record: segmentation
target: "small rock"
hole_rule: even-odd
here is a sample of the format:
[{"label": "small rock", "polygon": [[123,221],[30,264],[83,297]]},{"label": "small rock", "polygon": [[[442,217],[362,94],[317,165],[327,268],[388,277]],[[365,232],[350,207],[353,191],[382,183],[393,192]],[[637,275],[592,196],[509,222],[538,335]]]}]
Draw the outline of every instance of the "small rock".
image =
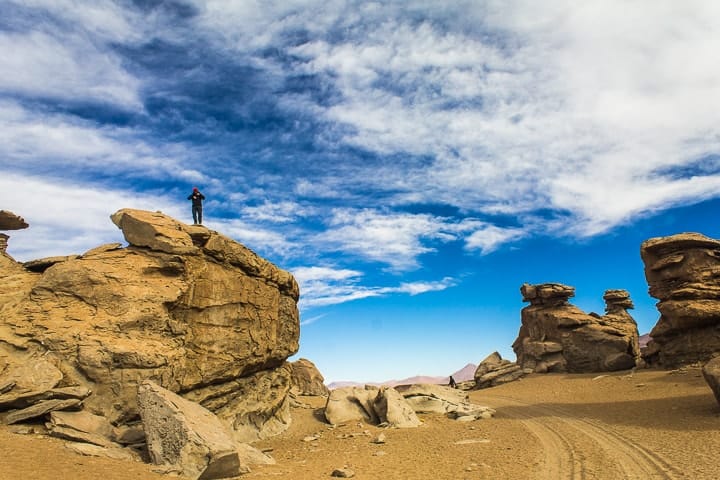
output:
[{"label": "small rock", "polygon": [[372,440],[372,443],[379,444],[385,444],[386,442],[386,437],[384,433],[380,433],[376,438]]},{"label": "small rock", "polygon": [[354,471],[348,468],[343,468],[339,469],[334,469],[331,475],[332,477],[343,478],[351,478],[355,475]]}]

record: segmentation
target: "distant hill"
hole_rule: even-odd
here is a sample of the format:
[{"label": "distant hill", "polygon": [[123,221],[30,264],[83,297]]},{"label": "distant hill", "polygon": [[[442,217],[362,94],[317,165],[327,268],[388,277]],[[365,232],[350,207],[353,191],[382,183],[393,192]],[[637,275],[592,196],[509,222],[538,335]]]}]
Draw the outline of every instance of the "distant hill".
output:
[{"label": "distant hill", "polygon": [[[380,385],[391,386],[425,383],[436,384],[447,384],[450,377],[426,376],[419,375],[399,380],[390,380],[382,382],[364,382],[342,381],[332,382],[326,386],[330,389],[334,389],[352,386],[362,386],[367,385],[382,386]],[[469,363],[461,369],[451,374],[456,382],[460,382],[474,379],[474,373],[477,368],[477,365]]]}]

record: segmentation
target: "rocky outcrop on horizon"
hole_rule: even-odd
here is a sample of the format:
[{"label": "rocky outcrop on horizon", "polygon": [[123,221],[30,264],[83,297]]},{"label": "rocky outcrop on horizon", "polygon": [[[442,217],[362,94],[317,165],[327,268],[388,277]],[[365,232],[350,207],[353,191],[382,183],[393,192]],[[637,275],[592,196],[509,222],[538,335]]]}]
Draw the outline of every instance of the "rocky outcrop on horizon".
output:
[{"label": "rocky outcrop on horizon", "polygon": [[682,233],[666,237],[651,238],[641,244],[641,256],[645,266],[645,274],[649,287],[649,294],[659,300],[657,307],[660,313],[660,318],[650,333],[651,340],[642,354],[648,363],[670,368],[707,361],[720,351],[720,241],[710,238],[698,233]]},{"label": "rocky outcrop on horizon", "polygon": [[286,360],[299,349],[298,286],[291,274],[262,259],[248,248],[218,233],[201,226],[188,226],[158,212],[123,209],[111,216],[129,244],[125,249],[119,244],[104,245],[77,256],[62,257],[34,263],[32,270],[3,253],[0,258],[0,409],[19,411],[31,407],[38,408],[38,417],[59,409],[80,408],[108,419],[115,427],[134,422],[139,418],[137,388],[146,379],[212,411],[228,427],[235,441],[245,442],[277,434],[289,426],[291,370]]},{"label": "rocky outcrop on horizon", "polygon": [[517,363],[523,368],[537,373],[554,372],[568,372],[573,373],[615,371],[635,367],[639,358],[638,330],[634,320],[626,311],[633,306],[626,290],[607,290],[604,296],[607,314],[603,316],[593,313],[588,314],[568,302],[576,290],[572,287],[556,283],[545,283],[536,285],[524,284],[521,288],[523,300],[531,303],[521,311],[522,324],[517,338],[512,346],[517,356]]}]

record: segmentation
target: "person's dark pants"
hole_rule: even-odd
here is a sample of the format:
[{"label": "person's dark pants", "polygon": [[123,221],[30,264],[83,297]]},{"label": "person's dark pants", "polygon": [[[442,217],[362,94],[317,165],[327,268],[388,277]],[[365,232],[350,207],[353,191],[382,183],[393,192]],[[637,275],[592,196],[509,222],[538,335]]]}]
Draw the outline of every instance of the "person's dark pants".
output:
[{"label": "person's dark pants", "polygon": [[193,206],[192,208],[192,212],[194,224],[202,224],[202,206]]}]

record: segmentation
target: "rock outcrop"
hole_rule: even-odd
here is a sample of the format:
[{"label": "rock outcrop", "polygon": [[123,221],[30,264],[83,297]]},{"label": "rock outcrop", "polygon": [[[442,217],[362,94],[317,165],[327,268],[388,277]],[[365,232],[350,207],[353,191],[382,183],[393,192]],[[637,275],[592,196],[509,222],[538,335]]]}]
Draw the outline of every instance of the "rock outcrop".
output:
[{"label": "rock outcrop", "polygon": [[514,381],[525,375],[523,369],[516,363],[502,358],[498,352],[493,352],[480,363],[477,368],[474,375],[475,387],[478,389],[487,388]]},{"label": "rock outcrop", "polygon": [[[0,256],[0,386],[5,385],[3,396],[34,395],[37,391],[79,386],[93,392],[81,402],[90,413],[104,416],[116,426],[138,420],[137,387],[148,379],[214,412],[230,429],[235,441],[246,442],[276,434],[289,426],[290,367],[285,360],[297,351],[299,335],[298,286],[291,274],[269,263],[244,246],[216,232],[197,226],[188,226],[160,213],[125,209],[111,216],[130,244],[123,249],[118,243],[99,247],[78,256],[65,257],[28,269],[5,254]],[[30,366],[49,362],[60,374],[52,387],[31,382],[12,384],[9,375],[23,365]]]},{"label": "rock outcrop", "polygon": [[539,373],[552,372],[597,372],[623,370],[634,367],[639,357],[638,335],[636,323],[626,310],[633,307],[628,294],[625,290],[607,290],[605,296],[607,313],[604,317],[594,313],[588,314],[569,303],[568,299],[574,295],[574,287],[553,283],[536,285],[524,284],[521,288],[523,300],[531,304],[522,310],[522,324],[518,337],[512,345],[517,357],[517,362],[522,368]]},{"label": "rock outcrop", "polygon": [[[18,216],[11,212],[3,210],[0,210],[0,231],[7,230],[15,230],[28,228],[28,225],[23,218]],[[7,244],[9,236],[0,232],[0,256],[4,255],[7,248]]]},{"label": "rock outcrop", "polygon": [[324,383],[324,378],[315,365],[309,360],[302,358],[298,360],[290,363],[291,369],[291,379],[292,391],[297,395],[324,396],[329,395],[329,389]]},{"label": "rock outcrop", "polygon": [[652,339],[643,353],[645,360],[649,363],[671,368],[698,362],[706,362],[720,351],[720,241],[695,233],[684,233],[666,237],[652,238],[642,243],[641,256],[645,266],[645,274],[649,287],[649,294],[659,300],[657,306],[661,317],[650,333]]},{"label": "rock outcrop", "polygon": [[373,424],[385,424],[390,427],[405,428],[415,427],[422,424],[415,414],[420,413],[439,413],[446,414],[458,420],[467,421],[491,417],[495,410],[469,403],[468,394],[460,390],[434,384],[415,384],[392,387],[378,387],[367,385],[363,388],[359,387],[343,387],[331,391],[325,408],[325,417],[330,424],[340,424],[352,421],[363,421]]}]

